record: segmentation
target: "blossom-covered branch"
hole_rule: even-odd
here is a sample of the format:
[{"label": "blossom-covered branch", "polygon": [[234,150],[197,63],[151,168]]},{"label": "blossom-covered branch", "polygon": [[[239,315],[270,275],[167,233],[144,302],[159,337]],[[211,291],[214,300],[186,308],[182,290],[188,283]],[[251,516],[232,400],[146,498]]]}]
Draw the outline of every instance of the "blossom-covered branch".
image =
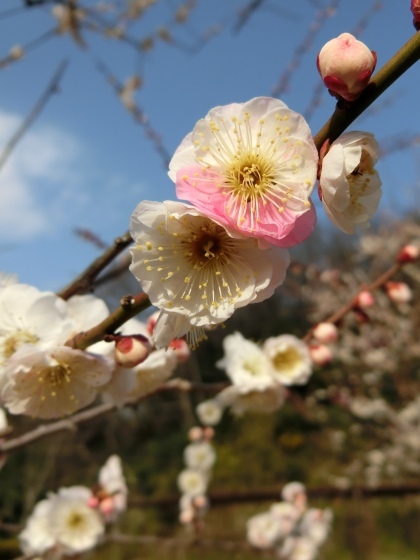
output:
[{"label": "blossom-covered branch", "polygon": [[[383,273],[375,280],[371,283],[365,286],[362,286],[356,295],[351,298],[347,303],[324,320],[323,323],[327,323],[336,324],[340,322],[346,314],[353,310],[360,310],[360,294],[373,291],[384,286],[403,266],[414,261],[403,258],[404,252],[404,247],[399,253],[396,263]],[[303,342],[309,342],[311,339],[316,326],[311,328],[303,338]],[[413,259],[416,260],[417,256]]]}]

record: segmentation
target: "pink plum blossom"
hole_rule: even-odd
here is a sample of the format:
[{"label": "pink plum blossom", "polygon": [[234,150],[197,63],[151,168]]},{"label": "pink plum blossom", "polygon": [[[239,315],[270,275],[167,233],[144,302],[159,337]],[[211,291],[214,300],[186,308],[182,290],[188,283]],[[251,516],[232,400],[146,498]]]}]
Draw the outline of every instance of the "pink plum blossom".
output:
[{"label": "pink plum blossom", "polygon": [[326,86],[331,94],[337,97],[341,97],[348,101],[353,101],[358,97],[368,83],[376,65],[377,58],[376,53],[372,51],[363,43],[359,41],[349,33],[343,33],[337,38],[331,40],[324,45],[319,54],[317,60],[317,64],[318,70]]},{"label": "pink plum blossom", "polygon": [[178,198],[187,200],[211,218],[233,230],[232,236],[242,235],[257,237],[260,241],[284,247],[288,247],[301,242],[309,236],[313,229],[316,219],[314,208],[309,198],[315,185],[318,156],[308,125],[301,115],[291,110],[281,101],[267,97],[257,97],[245,103],[236,103],[213,108],[204,119],[199,120],[191,133],[186,136],[170,162],[169,176],[175,181]]}]

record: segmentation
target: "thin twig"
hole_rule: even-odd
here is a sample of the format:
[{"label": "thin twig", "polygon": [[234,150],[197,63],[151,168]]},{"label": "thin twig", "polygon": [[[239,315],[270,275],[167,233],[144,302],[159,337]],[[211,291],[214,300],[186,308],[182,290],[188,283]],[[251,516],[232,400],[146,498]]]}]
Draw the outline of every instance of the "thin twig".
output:
[{"label": "thin twig", "polygon": [[0,441],[0,453],[10,452],[29,444],[51,435],[65,431],[75,431],[77,426],[98,418],[112,411],[125,406],[134,406],[139,402],[155,394],[170,391],[208,392],[212,394],[221,390],[226,387],[226,383],[191,383],[183,379],[174,378],[156,388],[148,393],[135,398],[128,398],[121,403],[117,404],[113,403],[104,403],[93,407],[58,421],[40,425],[33,429],[23,434],[12,439]]},{"label": "thin twig", "polygon": [[57,93],[59,90],[59,84],[68,65],[68,61],[64,60],[60,64],[54,74],[50,82],[45,90],[29,114],[7,144],[0,156],[0,171],[16,146],[41,112],[53,94]]},{"label": "thin twig", "polygon": [[[306,493],[310,499],[334,499],[338,498],[342,499],[363,498],[397,497],[405,495],[411,495],[420,494],[420,484],[413,484],[389,485],[383,485],[375,487],[359,486],[352,486],[344,489],[333,486],[307,488]],[[252,489],[250,490],[218,491],[210,492],[208,495],[209,501],[213,507],[242,503],[246,503],[265,502],[274,500],[279,501],[281,488]],[[138,498],[132,496],[129,500],[129,507],[137,507],[141,508],[154,507],[165,507],[179,504],[179,495],[170,495],[162,497]]]},{"label": "thin twig", "polygon": [[76,294],[84,293],[91,290],[95,280],[100,273],[107,265],[111,263],[113,259],[125,249],[132,241],[130,233],[126,232],[125,234],[115,239],[113,245],[108,248],[94,261],[75,279],[58,293],[58,296],[66,300]]}]

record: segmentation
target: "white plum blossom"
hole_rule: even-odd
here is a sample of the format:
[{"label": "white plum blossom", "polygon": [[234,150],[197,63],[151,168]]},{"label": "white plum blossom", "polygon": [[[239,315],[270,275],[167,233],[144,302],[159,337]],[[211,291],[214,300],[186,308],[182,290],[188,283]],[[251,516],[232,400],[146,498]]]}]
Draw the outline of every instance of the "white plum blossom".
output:
[{"label": "white plum blossom", "polygon": [[181,493],[193,497],[202,495],[206,493],[208,482],[208,476],[204,472],[193,469],[184,469],[179,473],[177,481],[178,487]]},{"label": "white plum blossom", "polygon": [[167,201],[162,203],[144,201],[138,205],[131,218],[131,234],[135,243],[131,250],[132,262],[130,269],[141,284],[143,290],[148,294],[150,301],[174,321],[159,331],[159,319],[156,327],[154,339],[157,347],[168,345],[169,340],[183,336],[193,327],[201,329],[209,325],[219,324],[231,316],[237,308],[264,300],[272,295],[275,288],[283,282],[289,259],[287,251],[274,247],[260,250],[255,238],[233,238],[226,229],[192,207],[178,202]]},{"label": "white plum blossom", "polygon": [[64,344],[72,332],[74,325],[72,319],[68,317],[67,303],[51,292],[42,292],[33,286],[13,283],[7,285],[0,290],[0,366],[4,366],[9,358],[23,345],[31,344],[42,350],[57,344]]},{"label": "white plum blossom", "polygon": [[4,372],[3,382],[0,386],[2,400],[5,407],[13,414],[25,414],[41,418],[55,418],[67,415],[90,404],[96,397],[99,387],[107,383],[111,376],[111,369],[108,361],[101,357],[65,346],[58,346],[50,351],[41,351],[34,346],[28,344],[21,347],[9,360]]},{"label": "white plum blossom", "polygon": [[372,134],[357,131],[344,133],[333,143],[323,159],[320,180],[320,191],[323,205],[327,215],[334,225],[347,234],[354,234],[357,226],[366,228],[377,209],[381,196],[381,181],[377,172],[374,167],[378,159],[378,144]]},{"label": "white plum blossom", "polygon": [[326,540],[330,531],[333,518],[332,510],[328,509],[309,508],[305,513],[301,522],[300,529],[305,536],[306,537],[311,539],[319,548]]},{"label": "white plum blossom", "polygon": [[19,540],[20,546],[25,555],[29,556],[38,554],[42,554],[53,547],[56,543],[55,535],[51,527],[51,510],[53,502],[51,498],[42,500],[36,504],[32,513],[28,519],[24,528],[19,535]]},{"label": "white plum blossom", "polygon": [[87,505],[92,494],[90,490],[82,486],[74,486],[60,489],[57,494],[50,493],[47,499],[40,501],[36,505],[23,530],[19,535],[20,545],[25,555],[30,556],[41,555],[48,558],[50,552],[54,558],[82,553],[92,549],[100,540],[104,532],[104,526],[100,517],[96,511]]},{"label": "white plum blossom", "polygon": [[292,335],[280,335],[280,336],[268,338],[264,343],[263,350],[270,362],[276,380],[282,384],[287,386],[292,385],[301,385],[307,383],[312,371],[312,363],[309,351],[307,345],[298,338]]},{"label": "white plum blossom", "polygon": [[52,503],[50,511],[50,520],[51,530],[54,535],[56,542],[62,546],[65,554],[71,555],[76,554],[90,550],[97,544],[104,533],[104,525],[97,511],[88,506],[88,501],[91,496],[91,491],[85,487],[79,486],[73,486],[66,488],[61,488],[56,495],[52,496]]},{"label": "white plum blossom", "polygon": [[289,247],[304,240],[312,232],[316,219],[314,208],[309,199],[315,184],[318,156],[309,127],[301,115],[291,110],[280,100],[268,97],[257,97],[245,103],[235,103],[214,108],[204,118],[199,120],[191,133],[186,136],[171,160],[169,175],[176,184],[178,198],[188,201],[211,218],[225,226],[235,230],[235,235],[246,235],[274,245]]},{"label": "white plum blossom", "polygon": [[269,358],[267,356],[258,345],[247,339],[245,339],[241,333],[237,332],[225,337],[223,341],[224,357],[216,363],[217,367],[224,369],[235,387],[242,393],[247,393],[253,391],[263,391],[272,386],[276,383]]},{"label": "white plum blossom", "polygon": [[201,441],[199,442],[193,442],[186,447],[184,451],[184,460],[187,468],[197,470],[206,473],[212,468],[216,459],[216,455],[213,447],[208,441]]},{"label": "white plum blossom", "polygon": [[279,556],[281,559],[294,560],[314,560],[318,554],[318,548],[314,542],[309,538],[305,536],[289,536],[284,542],[283,546],[278,551]]},{"label": "white plum blossom", "polygon": [[244,393],[240,392],[237,387],[233,385],[224,389],[218,394],[216,398],[222,408],[229,407],[232,413],[237,416],[241,416],[248,412],[255,413],[269,414],[275,412],[284,404],[286,396],[286,392],[283,386],[277,383],[270,386],[263,391],[257,390]]},{"label": "white plum blossom", "polygon": [[248,519],[247,524],[247,541],[253,546],[259,549],[268,549],[273,548],[282,537],[281,525],[276,517],[269,512],[264,512],[259,514],[255,515]]},{"label": "white plum blossom", "polygon": [[202,402],[196,407],[196,412],[199,419],[201,423],[207,426],[213,426],[217,425],[220,421],[222,417],[223,413],[223,409],[220,404],[216,399],[209,399]]}]

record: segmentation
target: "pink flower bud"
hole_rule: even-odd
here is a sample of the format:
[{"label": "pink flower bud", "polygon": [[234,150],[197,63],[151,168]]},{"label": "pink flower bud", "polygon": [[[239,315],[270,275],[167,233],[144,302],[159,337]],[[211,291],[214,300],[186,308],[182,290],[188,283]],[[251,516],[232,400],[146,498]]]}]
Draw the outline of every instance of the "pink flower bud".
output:
[{"label": "pink flower bud", "polygon": [[362,309],[370,307],[374,305],[375,301],[374,297],[370,292],[366,290],[362,290],[358,295],[355,304],[356,307],[360,307]]},{"label": "pink flower bud", "polygon": [[99,505],[99,509],[104,516],[108,515],[113,512],[115,508],[114,501],[112,497],[108,497],[102,500],[101,500]]},{"label": "pink flower bud", "polygon": [[194,509],[190,508],[186,508],[188,509],[184,509],[180,512],[179,519],[180,523],[187,525],[193,522],[193,521],[195,517],[195,513]]},{"label": "pink flower bud", "polygon": [[183,363],[187,361],[190,357],[191,351],[186,341],[182,339],[177,338],[172,340],[169,345],[169,346],[175,353],[178,363]]},{"label": "pink flower bud", "polygon": [[418,259],[419,255],[419,248],[414,245],[407,245],[402,248],[397,258],[397,261],[401,263],[407,263],[414,262]]},{"label": "pink flower bud", "polygon": [[377,57],[375,52],[369,50],[367,46],[348,33],[343,33],[337,38],[326,43],[319,53],[317,60],[317,64],[318,70],[326,86],[329,90],[330,94],[339,98],[341,97],[348,101],[353,101],[357,98],[368,83],[376,65]]},{"label": "pink flower bud", "polygon": [[338,336],[338,330],[336,326],[332,323],[322,322],[315,326],[312,332],[313,336],[321,343],[331,343],[337,340]]},{"label": "pink flower bud", "polygon": [[413,24],[416,30],[420,30],[420,0],[411,0],[411,10],[414,17],[413,22]]},{"label": "pink flower bud", "polygon": [[203,428],[203,438],[208,441],[211,441],[213,438],[215,434],[215,432],[213,428],[209,426],[207,426]]},{"label": "pink flower bud", "polygon": [[127,368],[132,368],[143,362],[149,355],[152,348],[150,341],[145,336],[139,335],[131,335],[129,336],[121,336],[116,338],[116,343],[114,353],[116,363],[121,366]]},{"label": "pink flower bud", "polygon": [[193,504],[195,508],[200,509],[206,508],[208,505],[208,501],[205,495],[198,495],[193,498]]},{"label": "pink flower bud", "polygon": [[385,286],[386,291],[388,296],[393,302],[398,303],[405,303],[409,302],[412,298],[412,292],[410,288],[407,284],[400,282],[388,282]]},{"label": "pink flower bud", "polygon": [[99,499],[95,496],[92,496],[88,499],[87,504],[89,508],[95,509],[98,507],[99,503]]},{"label": "pink flower bud", "polygon": [[195,426],[190,429],[188,433],[188,437],[190,441],[194,442],[195,441],[200,441],[203,437],[203,430],[201,427]]},{"label": "pink flower bud", "polygon": [[320,344],[322,345],[313,345],[309,346],[309,350],[311,358],[314,364],[322,366],[326,365],[332,361],[333,357],[332,351],[326,345]]}]

